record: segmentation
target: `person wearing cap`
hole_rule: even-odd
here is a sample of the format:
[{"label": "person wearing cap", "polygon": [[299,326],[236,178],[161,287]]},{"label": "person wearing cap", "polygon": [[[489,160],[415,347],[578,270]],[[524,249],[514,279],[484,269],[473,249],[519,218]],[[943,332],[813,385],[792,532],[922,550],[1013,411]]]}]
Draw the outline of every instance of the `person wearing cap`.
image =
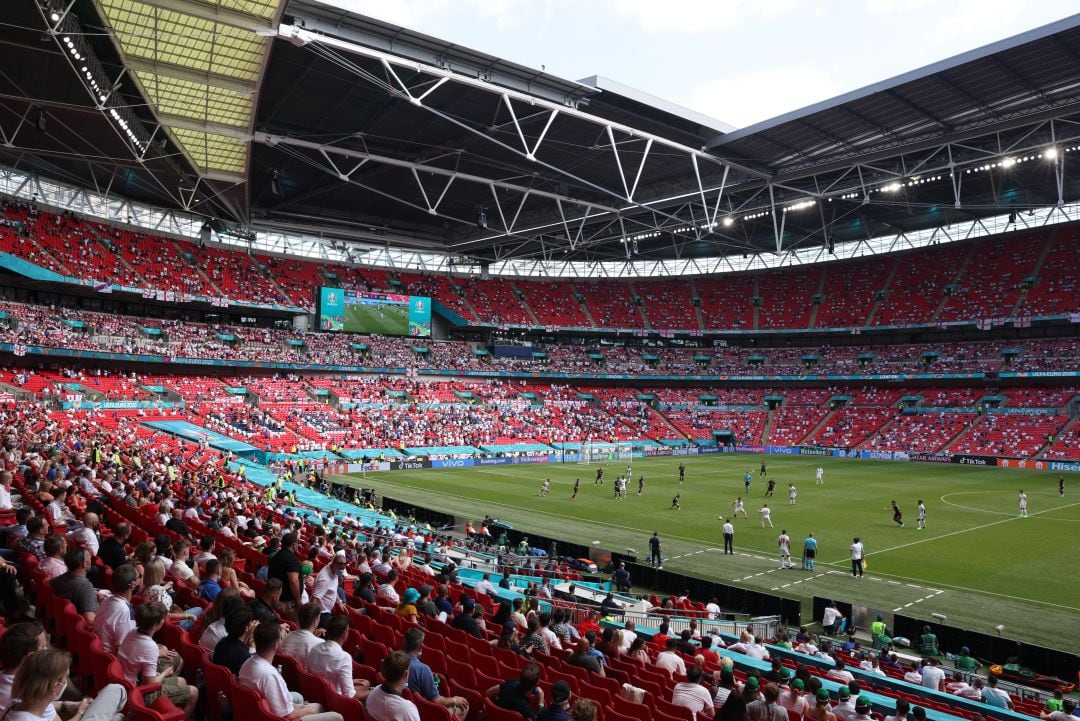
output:
[{"label": "person wearing cap", "polygon": [[759,699],[761,695],[759,691],[760,681],[758,677],[754,675],[749,675],[741,690],[741,694],[747,705]]},{"label": "person wearing cap", "polygon": [[791,682],[788,688],[781,693],[778,700],[779,704],[789,711],[794,711],[796,715],[800,717],[806,713],[809,708],[809,701],[804,691],[805,687],[803,679],[795,678]]},{"label": "person wearing cap", "polygon": [[338,592],[341,578],[345,575],[346,561],[346,551],[342,550],[335,553],[330,563],[325,564],[316,575],[310,596],[312,601],[320,606],[321,612],[320,626],[324,628],[331,615],[336,611],[344,613],[345,609]]},{"label": "person wearing cap", "polygon": [[761,698],[747,704],[747,713],[750,721],[787,721],[788,717],[787,709],[778,703],[779,693],[779,687],[774,683],[769,682],[764,687]]},{"label": "person wearing cap", "polygon": [[451,623],[454,628],[458,628],[475,637],[480,638],[484,638],[484,634],[477,620],[473,615],[475,608],[475,602],[470,596],[462,596],[461,601],[461,612],[456,614]]},{"label": "person wearing cap", "polygon": [[560,679],[552,684],[551,695],[551,703],[541,708],[536,717],[536,721],[570,721],[568,710],[572,693],[567,681]]},{"label": "person wearing cap", "polygon": [[960,670],[974,673],[978,671],[981,666],[980,662],[972,656],[969,647],[965,646],[961,650],[961,654],[953,660],[955,668]]},{"label": "person wearing cap", "polygon": [[415,604],[419,600],[420,596],[419,592],[414,588],[410,587],[402,594],[402,598],[395,610],[396,614],[408,623],[415,624],[419,624],[419,613]]},{"label": "person wearing cap", "polygon": [[700,666],[694,665],[687,668],[686,680],[675,685],[672,691],[672,703],[690,709],[693,714],[701,712],[712,715],[714,711],[713,698],[709,691],[701,684],[702,670]]},{"label": "person wearing cap", "polygon": [[920,653],[924,656],[935,657],[940,655],[937,636],[932,631],[930,625],[924,625],[922,635],[920,636],[919,647]]},{"label": "person wearing cap", "polygon": [[838,703],[833,710],[837,717],[842,721],[851,721],[856,713],[854,700],[847,685],[841,685],[838,690]]},{"label": "person wearing cap", "polygon": [[859,695],[855,701],[855,708],[856,712],[853,721],[872,721],[871,710],[871,703],[869,697],[865,695]]},{"label": "person wearing cap", "polygon": [[370,684],[366,679],[353,679],[353,659],[341,646],[348,635],[349,627],[348,617],[342,615],[331,616],[325,630],[325,641],[311,649],[307,658],[307,672],[325,678],[336,692],[346,697],[364,700],[370,692]]},{"label": "person wearing cap", "polygon": [[803,718],[810,721],[837,721],[838,717],[832,712],[830,702],[830,695],[828,689],[822,688],[816,692],[813,705],[808,703],[809,707]]}]

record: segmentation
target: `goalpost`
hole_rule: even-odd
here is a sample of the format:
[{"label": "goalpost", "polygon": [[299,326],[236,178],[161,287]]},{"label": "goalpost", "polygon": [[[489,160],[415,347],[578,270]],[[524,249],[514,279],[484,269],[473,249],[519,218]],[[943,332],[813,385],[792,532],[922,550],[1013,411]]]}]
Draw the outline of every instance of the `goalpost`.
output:
[{"label": "goalpost", "polygon": [[589,465],[601,463],[622,462],[629,462],[633,459],[632,447],[631,443],[617,443],[588,441],[581,443],[579,459],[579,465]]}]

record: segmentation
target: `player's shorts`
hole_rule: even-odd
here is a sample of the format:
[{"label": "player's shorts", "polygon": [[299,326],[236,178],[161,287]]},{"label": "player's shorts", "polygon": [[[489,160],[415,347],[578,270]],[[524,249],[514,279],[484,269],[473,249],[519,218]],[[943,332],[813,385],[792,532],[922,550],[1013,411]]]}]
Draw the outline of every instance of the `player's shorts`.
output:
[{"label": "player's shorts", "polygon": [[807,559],[814,559],[816,555],[816,549],[805,549],[804,554]]},{"label": "player's shorts", "polygon": [[900,521],[902,518],[902,514],[898,513],[895,513],[893,517],[894,522],[895,521]]}]

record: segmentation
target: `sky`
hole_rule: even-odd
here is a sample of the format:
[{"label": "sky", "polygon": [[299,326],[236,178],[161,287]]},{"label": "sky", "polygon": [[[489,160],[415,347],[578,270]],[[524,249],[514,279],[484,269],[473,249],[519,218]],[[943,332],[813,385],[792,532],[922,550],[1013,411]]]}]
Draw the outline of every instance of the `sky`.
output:
[{"label": "sky", "polygon": [[1070,16],[1079,7],[1072,0],[712,0],[320,0],[333,5],[391,22],[441,39],[574,80],[600,75],[694,110],[741,128]]}]

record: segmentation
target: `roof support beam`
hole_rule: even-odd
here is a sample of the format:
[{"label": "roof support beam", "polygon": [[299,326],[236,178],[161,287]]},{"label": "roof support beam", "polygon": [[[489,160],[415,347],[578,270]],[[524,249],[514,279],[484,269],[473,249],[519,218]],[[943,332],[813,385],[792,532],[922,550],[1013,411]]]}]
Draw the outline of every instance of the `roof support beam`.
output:
[{"label": "roof support beam", "polygon": [[126,57],[125,66],[132,71],[144,72],[173,78],[197,84],[210,86],[234,91],[239,93],[254,94],[256,90],[256,84],[227,76],[210,72],[203,72],[164,62],[147,60],[135,57]]},{"label": "roof support beam", "polygon": [[219,3],[190,2],[189,0],[139,0],[142,4],[160,9],[167,10],[257,33],[269,34],[275,29],[271,18],[263,18],[221,7]]}]

